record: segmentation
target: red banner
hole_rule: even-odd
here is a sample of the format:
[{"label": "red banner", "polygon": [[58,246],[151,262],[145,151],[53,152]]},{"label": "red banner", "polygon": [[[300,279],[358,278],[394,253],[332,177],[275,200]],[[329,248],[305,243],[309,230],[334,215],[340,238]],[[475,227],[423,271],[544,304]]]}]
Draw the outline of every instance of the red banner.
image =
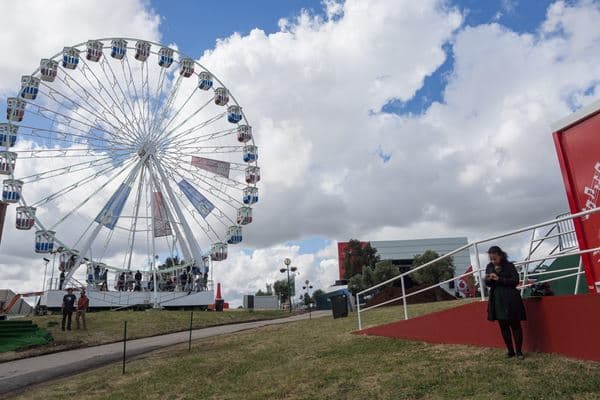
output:
[{"label": "red banner", "polygon": [[152,208],[154,231],[154,237],[159,237],[168,236],[172,235],[172,233],[167,213],[165,207],[162,194],[161,192],[153,192],[152,203]]},{"label": "red banner", "polygon": [[223,161],[194,156],[192,156],[191,163],[195,167],[203,169],[212,173],[226,177],[229,177],[230,169],[230,163]]},{"label": "red banner", "polygon": [[[579,115],[564,123],[554,134],[554,140],[566,190],[571,213],[576,213],[600,206],[600,108]],[[600,213],[598,212],[573,221],[580,249],[582,250],[600,247]],[[597,292],[596,283],[600,281],[600,251],[582,255],[588,288],[592,292]]]}]

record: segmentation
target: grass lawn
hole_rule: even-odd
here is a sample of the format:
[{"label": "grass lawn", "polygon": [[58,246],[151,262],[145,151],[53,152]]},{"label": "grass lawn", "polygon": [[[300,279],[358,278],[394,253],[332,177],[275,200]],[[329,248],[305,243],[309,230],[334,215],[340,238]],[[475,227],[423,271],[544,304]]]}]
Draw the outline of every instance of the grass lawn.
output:
[{"label": "grass lawn", "polygon": [[[60,326],[62,315],[53,315],[38,317],[31,317],[34,323],[50,332],[55,340],[49,344],[20,351],[13,351],[0,353],[0,361],[3,361],[85,346],[97,345],[121,340],[123,336],[123,321],[128,321],[128,338],[132,339],[185,330],[189,329],[190,311],[177,311],[149,310],[145,311],[122,311],[114,312],[108,311],[92,312],[87,314],[88,331],[76,331],[75,314],[73,316],[72,331],[62,331]],[[242,310],[229,310],[221,313],[204,311],[194,311],[193,328],[199,328],[237,322],[276,318],[289,315],[289,313],[280,310],[250,312]]]},{"label": "grass lawn", "polygon": [[[451,399],[600,399],[600,363],[576,361],[552,355],[530,354],[525,361],[506,360],[502,350],[463,346],[437,345],[350,334],[356,327],[355,314],[349,318],[334,320],[329,317],[264,328],[195,341],[191,353],[185,345],[164,349],[128,363],[126,375],[121,375],[121,365],[113,365],[39,387],[19,395],[19,399],[175,399]],[[395,319],[401,315],[401,309],[394,307],[374,311],[368,314],[368,324]],[[458,302],[409,306],[412,316],[451,306]]]}]

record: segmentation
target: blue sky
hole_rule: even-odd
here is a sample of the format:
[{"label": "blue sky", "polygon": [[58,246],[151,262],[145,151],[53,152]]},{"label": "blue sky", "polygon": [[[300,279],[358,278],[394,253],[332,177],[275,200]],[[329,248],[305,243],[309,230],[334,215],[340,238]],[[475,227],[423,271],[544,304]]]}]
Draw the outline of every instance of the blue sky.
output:
[{"label": "blue sky", "polygon": [[[314,14],[323,14],[323,3],[319,0],[259,0],[251,2],[245,0],[217,1],[203,1],[183,0],[174,2],[169,0],[152,0],[150,4],[161,17],[162,43],[177,43],[181,51],[197,58],[207,49],[213,48],[217,39],[227,37],[236,32],[245,35],[256,27],[268,33],[279,31],[278,22],[281,18],[295,18],[302,9],[307,10]],[[461,0],[448,2],[448,6],[460,8],[465,16],[464,27],[495,22],[517,33],[535,33],[544,19],[551,0]],[[454,62],[451,42],[444,46],[446,53],[446,60],[434,73],[428,76],[413,98],[403,101],[396,98],[377,111],[389,113],[421,115],[434,102],[442,102],[448,75],[452,72]],[[298,241],[287,242],[288,245],[299,245],[302,254],[313,253],[325,247],[329,241],[322,236],[311,236]],[[384,151],[380,146],[376,152],[383,162],[387,163],[393,155]]]}]

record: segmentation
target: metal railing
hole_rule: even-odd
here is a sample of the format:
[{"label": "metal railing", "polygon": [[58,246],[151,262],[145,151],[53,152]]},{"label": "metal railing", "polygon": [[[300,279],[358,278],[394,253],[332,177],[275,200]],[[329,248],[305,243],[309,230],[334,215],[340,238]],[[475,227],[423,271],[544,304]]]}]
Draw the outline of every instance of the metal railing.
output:
[{"label": "metal railing", "polygon": [[[521,267],[520,275],[527,280],[529,264],[538,262],[542,263],[549,259],[555,259],[569,256],[578,255],[600,251],[600,247],[579,251],[566,248],[562,252],[562,246],[559,246],[560,252],[556,253],[556,249],[552,250],[549,255],[540,258],[532,259],[532,255],[537,251],[544,240],[558,239],[560,244],[561,238],[565,235],[573,235],[572,228],[564,229],[570,226],[566,221],[571,221],[600,211],[600,207],[577,213],[564,215],[552,220],[518,229],[505,233],[472,242],[424,264],[357,293],[356,298],[358,328],[362,330],[362,313],[392,303],[402,300],[404,319],[408,319],[407,298],[472,275],[479,287],[481,302],[486,300],[485,287],[480,260],[479,245],[527,232],[533,231],[529,254],[524,261],[514,263],[516,267]],[[424,288],[408,293],[406,291],[405,279],[408,275],[467,250],[474,252],[475,264],[470,271]],[[388,285],[400,279],[402,295],[361,309],[360,297],[377,289]],[[577,276],[575,291],[579,284],[579,277],[583,274],[581,260],[577,272],[536,282],[541,283]],[[537,229],[552,226],[543,239],[535,239],[535,233]],[[517,288],[522,289],[529,287],[533,284],[523,280],[523,284]],[[560,234],[552,235],[553,231],[558,228]],[[561,271],[551,271],[555,273]],[[535,242],[536,246],[531,245]]]}]

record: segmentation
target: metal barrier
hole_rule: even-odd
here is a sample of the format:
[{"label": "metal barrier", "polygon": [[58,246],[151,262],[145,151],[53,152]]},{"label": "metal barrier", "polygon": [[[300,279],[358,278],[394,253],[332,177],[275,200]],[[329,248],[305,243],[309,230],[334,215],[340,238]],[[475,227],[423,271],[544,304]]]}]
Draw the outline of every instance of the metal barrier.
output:
[{"label": "metal barrier", "polygon": [[[522,290],[533,285],[525,281],[532,275],[528,273],[530,263],[542,263],[547,260],[600,251],[600,247],[579,251],[574,250],[577,246],[566,246],[573,243],[573,237],[572,220],[586,216],[600,211],[600,207],[580,212],[580,213],[563,215],[555,219],[541,223],[521,228],[502,234],[472,242],[424,264],[357,293],[356,297],[358,328],[362,330],[362,323],[361,314],[365,312],[397,301],[402,300],[404,319],[408,319],[407,298],[468,276],[473,276],[480,289],[481,302],[486,300],[485,287],[480,260],[479,245],[527,232],[532,231],[529,253],[524,261],[514,263],[516,267],[521,267],[520,274],[523,284],[517,287]],[[407,294],[405,286],[405,277],[442,260],[446,259],[466,250],[473,251],[475,263],[471,271]],[[360,297],[379,288],[390,284],[398,280],[401,282],[402,295],[374,305],[361,309]],[[560,243],[544,257],[532,258],[533,254],[539,249],[545,240],[557,239]],[[575,291],[579,285],[579,278],[583,273],[581,260],[576,273],[540,281],[534,283],[542,283],[577,276]],[[551,226],[550,230],[541,238],[536,238],[536,230]],[[556,228],[558,233],[554,234]]]}]

